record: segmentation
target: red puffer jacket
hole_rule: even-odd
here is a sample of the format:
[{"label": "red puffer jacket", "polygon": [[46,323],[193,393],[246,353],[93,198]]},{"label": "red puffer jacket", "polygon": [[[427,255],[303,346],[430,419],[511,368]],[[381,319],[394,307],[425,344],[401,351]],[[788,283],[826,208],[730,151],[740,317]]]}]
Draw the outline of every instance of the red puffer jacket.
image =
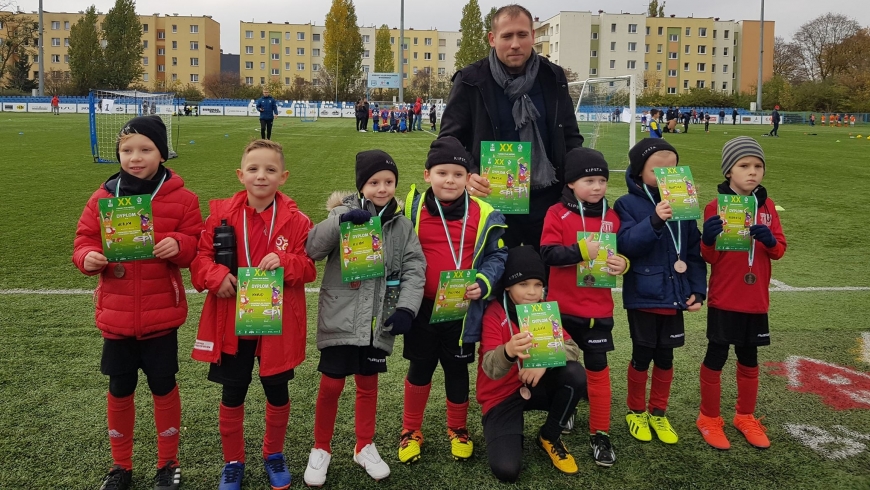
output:
[{"label": "red puffer jacket", "polygon": [[[261,336],[257,354],[260,358],[260,376],[267,376],[282,373],[299,365],[305,359],[306,332],[307,322],[304,284],[316,279],[316,270],[312,259],[306,254],[305,245],[309,231],[313,226],[311,220],[299,210],[295,202],[287,196],[277,192],[277,212],[273,242],[268,245],[268,253],[276,253],[284,270],[284,301],[281,336]],[[234,355],[238,352],[238,338],[235,334],[236,298],[218,298],[216,292],[229,271],[227,267],[214,263],[214,249],[213,245],[214,229],[224,219],[233,226],[240,241],[247,196],[246,191],[241,191],[229,199],[210,201],[210,213],[199,242],[199,253],[191,265],[191,278],[194,286],[198,291],[209,290],[202,312],[192,358],[203,362],[218,363],[221,352]],[[240,266],[245,263],[243,245],[236,247]]]},{"label": "red puffer jacket", "polygon": [[92,251],[102,253],[98,199],[115,197],[103,184],[90,198],[78,222],[72,261],[86,276],[100,274],[99,284],[94,293],[96,325],[107,338],[152,337],[161,332],[179,327],[185,322],[188,309],[180,269],[189,267],[196,254],[196,245],[203,226],[197,195],[185,188],[183,179],[172,171],[171,177],[166,180],[152,201],[152,210],[156,244],[168,236],[178,241],[179,253],[170,259],[153,259],[124,262],[125,274],[120,279],[113,274],[117,263],[110,263],[99,271],[85,271],[84,258]]}]

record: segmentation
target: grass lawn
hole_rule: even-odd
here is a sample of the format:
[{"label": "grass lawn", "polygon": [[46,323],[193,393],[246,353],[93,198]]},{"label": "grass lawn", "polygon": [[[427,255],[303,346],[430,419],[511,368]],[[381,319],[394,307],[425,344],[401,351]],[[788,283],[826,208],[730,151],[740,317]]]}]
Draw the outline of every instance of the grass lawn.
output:
[{"label": "grass lawn", "polygon": [[[93,303],[89,294],[33,294],[32,290],[93,289],[97,280],[81,275],[70,263],[75,224],[88,197],[118,166],[92,163],[86,115],[0,114],[0,146],[2,150],[0,192],[0,396],[4,404],[0,416],[0,488],[95,488],[111,463],[105,421],[106,378],[98,372],[102,341],[93,325]],[[733,359],[724,369],[722,406],[732,450],[720,453],[706,446],[693,423],[698,411],[698,367],[705,353],[705,312],[687,315],[687,346],[677,351],[669,418],[682,439],[676,446],[635,442],[624,424],[625,374],[631,346],[624,312],[615,311],[615,351],[610,355],[613,389],[612,438],[619,462],[610,469],[597,468],[591,461],[585,432],[587,405],[579,405],[579,429],[565,439],[581,466],[579,476],[559,475],[531,439],[544,414],[527,415],[526,467],[516,488],[870,488],[870,384],[858,375],[824,375],[802,366],[811,378],[828,380],[826,392],[848,391],[859,408],[835,410],[818,395],[790,390],[787,379],[763,365],[757,415],[764,415],[773,447],[765,452],[750,448],[730,424],[735,394]],[[866,320],[870,291],[806,290],[802,288],[870,287],[867,264],[870,251],[863,225],[870,205],[863,188],[870,177],[870,140],[851,138],[844,128],[818,128],[809,136],[807,127],[781,126],[779,138],[762,138],[768,127],[711,125],[710,134],[693,125],[688,134],[665,135],[680,152],[680,163],[692,166],[703,202],[713,199],[720,180],[721,144],[738,134],[757,137],[766,151],[768,174],[763,182],[778,205],[790,249],[773,268],[774,279],[798,290],[773,292],[771,296],[772,347],[760,349],[760,362],[782,363],[791,355],[812,358],[867,373],[870,367],[862,357],[861,333],[870,330]],[[352,381],[342,396],[327,487],[332,488],[406,488],[420,483],[432,488],[495,488],[497,483],[487,467],[478,406],[472,401],[469,420],[477,456],[467,463],[453,463],[444,431],[445,407],[440,370],[437,375],[423,430],[427,437],[421,462],[409,467],[398,463],[395,453],[402,415],[402,382],[408,363],[401,356],[401,337],[381,382],[376,443],[393,472],[388,480],[376,484],[351,459],[354,442]],[[403,197],[412,182],[423,186],[422,167],[432,135],[423,131],[403,135],[354,132],[351,120],[322,120],[309,124],[278,119],[272,136],[284,146],[291,177],[284,189],[315,222],[326,217],[325,200],[333,190],[354,188],[354,154],[362,149],[381,148],[393,155],[401,170],[398,195]],[[189,359],[204,295],[190,295],[190,319],[180,331],[180,383],[183,405],[181,452],[185,489],[215,488],[222,463],[217,417],[220,388],[206,380],[207,366]],[[260,133],[256,118],[189,117],[177,124],[179,158],[168,163],[199,196],[204,214],[209,200],[228,196],[241,188],[234,174],[244,145]],[[316,294],[308,294],[309,356],[290,385],[293,406],[285,451],[297,486],[302,484],[302,475],[313,440],[314,407],[319,379],[315,344]],[[143,379],[138,392],[134,488],[151,488],[156,456],[151,398]],[[249,392],[246,440],[249,463],[244,489],[264,488],[267,484],[259,458],[263,429],[264,395],[256,382]],[[613,173],[608,195],[611,202],[626,191],[621,174]],[[613,145],[621,130],[602,132],[602,145]],[[612,168],[625,168],[621,157],[609,151]],[[853,133],[870,133],[870,127],[858,127]]]}]

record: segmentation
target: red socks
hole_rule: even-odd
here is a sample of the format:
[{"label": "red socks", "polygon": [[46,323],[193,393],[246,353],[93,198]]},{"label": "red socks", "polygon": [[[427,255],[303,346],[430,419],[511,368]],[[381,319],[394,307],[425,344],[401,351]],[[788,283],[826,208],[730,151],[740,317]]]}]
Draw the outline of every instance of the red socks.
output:
[{"label": "red socks", "polygon": [[[629,363],[627,374],[627,405],[630,410],[637,412],[643,412],[646,404],[646,388],[648,377],[647,371],[641,371],[637,370]],[[587,381],[588,379],[588,371],[587,373]]]},{"label": "red socks", "polygon": [[667,410],[668,403],[673,376],[673,368],[666,370],[662,369],[657,366],[653,366],[652,379],[650,391],[648,410],[651,413],[656,409],[663,411]]},{"label": "red socks", "polygon": [[453,403],[448,400],[446,402],[447,413],[446,417],[447,421],[447,427],[453,429],[466,428],[467,424],[467,418],[469,402],[467,399],[465,403],[457,404]]},{"label": "red socks", "polygon": [[135,416],[134,395],[121,398],[115,397],[109,393],[107,397],[107,410],[108,432],[110,440],[111,451],[114,465],[118,465],[127,470],[132,470],[133,438],[133,431],[135,423]]},{"label": "red socks", "polygon": [[219,412],[219,427],[224,458],[225,462],[237,461],[243,463],[245,462],[244,423],[244,405],[232,408],[227,407],[221,402]]},{"label": "red socks", "polygon": [[372,443],[375,431],[378,391],[378,375],[374,374],[369,376],[357,375],[354,376],[356,387],[355,414],[355,421],[356,443],[355,452],[359,452],[365,446]]},{"label": "red socks", "polygon": [[736,371],[737,385],[737,394],[736,413],[743,415],[754,413],[756,406],[759,385],[758,374],[759,370],[757,366],[753,367],[748,367],[743,365],[738,362]]},{"label": "red socks", "polygon": [[423,418],[431,387],[431,383],[423,386],[417,386],[410,383],[406,377],[405,381],[404,398],[403,423],[403,430],[421,430]]},{"label": "red socks", "polygon": [[265,430],[263,442],[263,457],[264,459],[270,455],[283,452],[291,405],[291,404],[289,401],[286,405],[278,407],[266,402],[265,426]]},{"label": "red socks", "polygon": [[700,413],[706,416],[715,418],[720,416],[721,384],[721,371],[717,371],[710,369],[702,363],[700,373],[700,390],[701,400]]},{"label": "red socks", "polygon": [[331,453],[330,443],[334,433],[334,428],[337,414],[339,398],[345,385],[345,378],[332,378],[322,374],[316,403],[314,435],[315,441],[314,448],[323,450]]},{"label": "red socks", "polygon": [[181,403],[177,383],[171,392],[162,396],[152,395],[154,406],[154,416],[157,435],[157,465],[161,469],[167,462],[172,461],[178,462],[179,430],[181,419]]},{"label": "red socks", "polygon": [[[600,371],[587,371],[587,385],[589,404],[589,426],[590,434],[594,434],[598,431],[609,432],[610,428],[611,402],[611,390],[609,366]],[[644,378],[644,389],[646,380]]]}]

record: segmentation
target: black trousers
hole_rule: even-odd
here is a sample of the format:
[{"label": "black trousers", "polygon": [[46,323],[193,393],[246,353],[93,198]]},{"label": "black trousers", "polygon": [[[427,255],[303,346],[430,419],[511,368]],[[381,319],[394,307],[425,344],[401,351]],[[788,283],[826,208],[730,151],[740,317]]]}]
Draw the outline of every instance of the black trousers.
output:
[{"label": "black trousers", "polygon": [[273,124],[273,120],[260,119],[261,131],[261,139],[271,139],[272,128]]},{"label": "black trousers", "polygon": [[774,123],[773,128],[770,132],[769,135],[772,136],[778,136],[778,129],[779,125],[778,123]]}]

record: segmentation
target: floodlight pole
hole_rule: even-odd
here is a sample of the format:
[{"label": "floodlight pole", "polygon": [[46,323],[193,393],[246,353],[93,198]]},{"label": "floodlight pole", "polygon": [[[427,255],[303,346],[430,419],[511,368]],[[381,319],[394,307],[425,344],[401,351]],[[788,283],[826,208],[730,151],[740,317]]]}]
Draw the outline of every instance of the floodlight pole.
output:
[{"label": "floodlight pole", "polygon": [[38,96],[44,96],[44,84],[45,80],[44,73],[44,36],[43,13],[43,0],[39,1],[38,23],[39,35],[38,34],[39,44],[38,52],[39,54],[39,60],[38,67],[39,71],[38,78]]},{"label": "floodlight pole", "polygon": [[399,65],[400,84],[399,87],[399,104],[404,104],[404,0],[400,0],[401,7],[400,10],[400,32]]},{"label": "floodlight pole", "polygon": [[760,32],[759,54],[758,80],[757,84],[756,111],[762,111],[762,98],[763,76],[764,31],[764,0],[761,0]]}]

